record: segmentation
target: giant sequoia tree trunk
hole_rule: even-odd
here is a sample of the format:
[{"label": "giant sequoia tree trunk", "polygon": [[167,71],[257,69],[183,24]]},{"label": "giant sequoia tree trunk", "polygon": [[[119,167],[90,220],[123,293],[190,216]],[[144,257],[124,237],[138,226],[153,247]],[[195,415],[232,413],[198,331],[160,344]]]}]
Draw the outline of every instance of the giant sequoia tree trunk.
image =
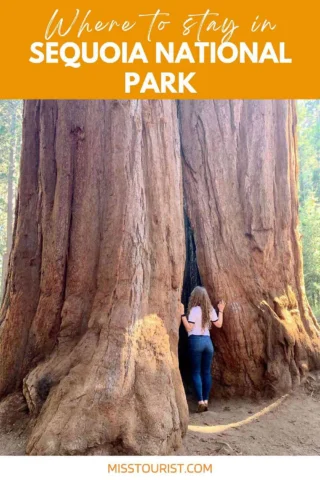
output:
[{"label": "giant sequoia tree trunk", "polygon": [[[288,102],[249,102],[235,101],[179,102],[162,101],[27,101],[25,105],[21,175],[13,248],[1,316],[0,345],[1,364],[0,396],[22,391],[34,420],[27,450],[29,454],[104,453],[163,454],[179,446],[187,425],[187,406],[178,368],[177,351],[180,300],[200,277],[214,302],[223,296],[228,302],[224,328],[214,333],[217,354],[214,366],[215,388],[227,393],[252,394],[287,389],[299,381],[307,370],[319,366],[319,332],[304,296],[300,248],[297,231],[296,155],[294,106]],[[185,247],[182,175],[187,213],[187,266],[184,280]]]},{"label": "giant sequoia tree trunk", "polygon": [[2,313],[1,338],[1,395],[22,387],[31,415],[39,415],[26,449],[30,454],[105,453],[160,454],[178,446],[187,424],[187,407],[177,363],[178,315],[184,264],[184,236],[181,165],[176,106],[174,102],[99,101],[27,101],[25,105],[21,179],[14,244]]},{"label": "giant sequoia tree trunk", "polygon": [[199,269],[202,281],[214,302],[224,297],[228,304],[225,323],[221,331],[212,331],[217,353],[214,371],[216,388],[226,394],[253,394],[265,391],[269,393],[284,391],[299,383],[307,370],[320,367],[319,327],[305,298],[298,227],[298,217],[296,139],[296,119],[294,103],[285,101],[189,101],[180,103],[181,136],[184,160],[183,171],[187,208],[194,234]]}]

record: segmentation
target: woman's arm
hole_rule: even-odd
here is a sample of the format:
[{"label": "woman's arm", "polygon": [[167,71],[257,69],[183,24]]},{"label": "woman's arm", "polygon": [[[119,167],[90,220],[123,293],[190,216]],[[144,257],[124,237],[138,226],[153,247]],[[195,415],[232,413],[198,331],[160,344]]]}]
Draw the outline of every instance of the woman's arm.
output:
[{"label": "woman's arm", "polygon": [[194,324],[193,323],[189,323],[187,317],[184,313],[184,306],[181,302],[180,308],[181,320],[185,328],[188,333],[191,332],[194,326]]},{"label": "woman's arm", "polygon": [[182,321],[186,330],[188,333],[192,331],[194,327],[194,324],[193,323],[189,323],[187,319],[186,315],[182,315],[181,318]]},{"label": "woman's arm", "polygon": [[218,320],[212,323],[218,328],[221,328],[223,324],[223,314],[225,306],[226,305],[224,301],[220,301],[218,304],[219,315],[218,316]]}]

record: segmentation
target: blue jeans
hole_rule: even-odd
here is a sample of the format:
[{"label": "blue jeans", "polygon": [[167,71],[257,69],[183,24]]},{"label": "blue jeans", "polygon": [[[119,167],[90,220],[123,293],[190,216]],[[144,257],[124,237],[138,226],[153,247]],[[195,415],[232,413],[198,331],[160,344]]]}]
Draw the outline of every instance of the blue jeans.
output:
[{"label": "blue jeans", "polygon": [[214,348],[210,336],[198,335],[189,335],[189,347],[191,358],[192,377],[198,401],[208,400],[212,384],[211,369],[211,365],[214,352]]}]

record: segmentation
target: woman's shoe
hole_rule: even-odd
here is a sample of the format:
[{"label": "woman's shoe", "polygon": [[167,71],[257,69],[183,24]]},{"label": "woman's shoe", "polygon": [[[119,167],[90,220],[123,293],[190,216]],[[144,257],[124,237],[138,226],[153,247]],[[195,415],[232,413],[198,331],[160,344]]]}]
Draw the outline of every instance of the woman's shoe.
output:
[{"label": "woman's shoe", "polygon": [[198,404],[198,413],[201,413],[206,411],[206,405],[204,404]]}]

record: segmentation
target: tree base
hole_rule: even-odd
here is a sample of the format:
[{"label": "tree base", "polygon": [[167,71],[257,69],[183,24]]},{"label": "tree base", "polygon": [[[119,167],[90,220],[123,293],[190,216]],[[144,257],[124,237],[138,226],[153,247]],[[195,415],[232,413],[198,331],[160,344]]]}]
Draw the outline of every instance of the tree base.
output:
[{"label": "tree base", "polygon": [[[90,454],[163,455],[180,447],[182,437],[186,432],[188,417],[187,406],[176,359],[171,352],[169,337],[161,320],[156,315],[151,315],[136,323],[130,334],[117,332],[117,340],[123,342],[122,346],[112,344],[109,336],[104,336],[103,331],[97,338],[92,332],[88,332],[78,346],[63,358],[56,354],[49,361],[39,366],[28,375],[24,382],[24,392],[31,413],[37,414],[42,409],[31,434],[27,447],[27,453],[33,455],[77,455]],[[86,354],[89,350],[93,353],[89,358]],[[47,397],[43,406],[44,396],[46,392]]]}]

